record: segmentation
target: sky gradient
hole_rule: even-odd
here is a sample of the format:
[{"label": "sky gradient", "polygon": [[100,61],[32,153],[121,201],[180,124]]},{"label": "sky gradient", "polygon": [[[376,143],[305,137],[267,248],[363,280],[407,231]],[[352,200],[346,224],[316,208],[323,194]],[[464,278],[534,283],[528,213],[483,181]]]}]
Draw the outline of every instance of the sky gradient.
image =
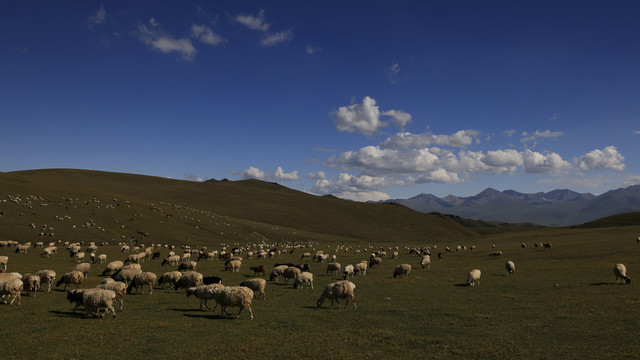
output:
[{"label": "sky gradient", "polygon": [[640,4],[629,1],[596,2],[584,1],[366,1],[288,1],[266,2],[240,1],[125,1],[93,2],[7,1],[0,3],[0,125],[2,133],[0,171],[52,168],[74,168],[133,173],[190,180],[259,178],[318,195],[329,194],[360,201],[410,197],[421,194],[472,196],[488,187],[529,193],[564,188],[596,194],[640,183],[640,100]]}]

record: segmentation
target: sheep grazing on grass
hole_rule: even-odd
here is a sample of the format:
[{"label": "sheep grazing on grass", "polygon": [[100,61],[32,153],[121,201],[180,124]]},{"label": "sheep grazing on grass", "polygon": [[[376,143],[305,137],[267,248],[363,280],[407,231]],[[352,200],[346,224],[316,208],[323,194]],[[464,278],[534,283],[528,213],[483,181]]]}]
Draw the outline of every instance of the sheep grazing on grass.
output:
[{"label": "sheep grazing on grass", "polygon": [[113,307],[113,302],[116,298],[115,292],[111,290],[99,289],[95,289],[95,291],[91,291],[83,293],[83,304],[86,309],[89,316],[94,315],[97,317],[101,317],[105,314],[100,315],[99,313],[101,309],[105,309],[107,314],[110,310],[113,314],[113,317],[116,317],[115,309]]},{"label": "sheep grazing on grass", "polygon": [[254,266],[250,267],[250,271],[254,271],[254,275],[252,276],[258,276],[261,272],[263,277],[266,275],[266,269],[265,265],[256,265],[258,266]]},{"label": "sheep grazing on grass", "polygon": [[5,271],[7,270],[7,268],[8,256],[0,256],[0,268]]},{"label": "sheep grazing on grass", "polygon": [[357,274],[362,276],[366,276],[366,272],[368,267],[368,265],[366,261],[362,261],[354,266],[354,274]]},{"label": "sheep grazing on grass", "polygon": [[83,274],[85,278],[90,271],[91,267],[90,263],[81,263],[77,265],[76,265],[74,269],[75,271],[79,271],[83,273]]},{"label": "sheep grazing on grass", "polygon": [[515,271],[515,265],[513,261],[510,260],[506,262],[505,267],[508,272],[511,277]]},{"label": "sheep grazing on grass", "polygon": [[162,266],[169,265],[177,265],[180,261],[180,256],[178,255],[171,255],[166,258],[165,258],[161,264]]},{"label": "sheep grazing on grass", "polygon": [[180,278],[174,286],[175,290],[179,290],[181,287],[186,289],[192,287],[197,287],[203,283],[203,274],[193,271],[189,271],[182,274]]},{"label": "sheep grazing on grass", "polygon": [[177,283],[182,275],[182,273],[178,271],[170,271],[172,272],[167,272],[160,276],[158,279],[157,283],[160,288],[164,288],[165,284],[170,284],[171,287],[174,287],[176,283]]},{"label": "sheep grazing on grass", "polygon": [[13,298],[9,304],[12,305],[17,298],[18,302],[17,305],[21,305],[21,293],[23,289],[23,283],[21,279],[13,277],[15,278],[11,278],[4,280],[0,280],[0,296],[5,304],[6,304],[5,296],[9,296]]},{"label": "sheep grazing on grass", "polygon": [[225,265],[225,271],[229,271],[230,270],[233,272],[237,272],[240,270],[242,263],[242,261],[240,260],[230,260],[232,261],[228,261]]},{"label": "sheep grazing on grass", "polygon": [[41,285],[44,286],[46,283],[47,287],[47,292],[50,292],[56,277],[56,272],[52,270],[40,270],[35,274],[39,276],[40,276]]},{"label": "sheep grazing on grass", "polygon": [[331,262],[333,263],[328,263],[327,266],[326,273],[330,275],[336,275],[340,274],[341,270],[341,264],[336,262]]},{"label": "sheep grazing on grass", "polygon": [[102,273],[102,276],[110,276],[120,270],[124,267],[124,263],[123,262],[118,260],[119,261],[113,261],[108,264]]},{"label": "sheep grazing on grass", "polygon": [[78,252],[73,255],[73,261],[76,262],[80,262],[84,260],[85,254],[84,252]]},{"label": "sheep grazing on grass", "polygon": [[[119,302],[120,306],[119,310],[123,312],[123,307],[124,299],[127,290],[127,286],[125,283],[118,281],[114,281],[106,283],[100,284],[96,287],[100,289],[111,290],[115,292],[116,296],[115,300]],[[109,280],[113,280],[110,277]]]},{"label": "sheep grazing on grass", "polygon": [[153,284],[156,282],[157,276],[152,272],[142,272],[135,275],[127,288],[127,294],[131,294],[132,290],[135,288],[137,294],[139,288],[144,295],[144,288],[143,290],[144,285],[149,285],[149,295],[152,295]]},{"label": "sheep grazing on grass", "polygon": [[503,255],[502,251],[494,251],[496,252],[491,252],[489,255],[489,257],[499,257]]},{"label": "sheep grazing on grass", "polygon": [[424,255],[421,260],[421,265],[424,270],[425,266],[428,270],[430,268],[430,264],[431,260],[430,255]]},{"label": "sheep grazing on grass", "polygon": [[197,262],[193,261],[187,261],[180,263],[178,267],[178,271],[189,271],[187,270],[195,271],[197,264]]},{"label": "sheep grazing on grass", "polygon": [[96,288],[92,288],[88,289],[72,289],[67,292],[66,298],[69,303],[75,304],[75,305],[72,311],[75,312],[78,307],[83,305],[83,296],[85,292],[88,292],[96,290]]},{"label": "sheep grazing on grass", "polygon": [[479,284],[479,282],[481,275],[481,271],[478,269],[473,269],[473,270],[469,272],[468,276],[467,283],[469,286],[473,286],[476,284],[480,285]]},{"label": "sheep grazing on grass", "polygon": [[99,263],[106,263],[107,259],[107,255],[105,254],[101,254],[97,256],[97,258],[96,262]]},{"label": "sheep grazing on grass", "polygon": [[347,279],[353,277],[355,272],[354,267],[352,264],[348,264],[350,265],[345,266],[342,277],[346,280]]},{"label": "sheep grazing on grass", "polygon": [[79,271],[73,270],[73,271],[66,273],[57,281],[56,286],[57,287],[58,287],[62,284],[64,284],[64,290],[66,290],[68,286],[72,284],[76,285],[76,289],[81,284],[84,279],[84,277],[83,273]]},{"label": "sheep grazing on grass", "polygon": [[383,260],[379,257],[373,257],[369,262],[369,267],[371,268],[375,267],[379,267],[381,265],[382,261]]},{"label": "sheep grazing on grass", "polygon": [[346,299],[345,309],[348,305],[350,299],[353,303],[354,309],[358,308],[355,302],[354,288],[355,289],[355,284],[347,280],[342,280],[342,281],[331,283],[327,285],[320,297],[317,301],[317,307],[321,307],[326,299],[331,299],[331,304],[330,306],[332,309],[334,301],[338,304],[338,308],[342,308],[338,300],[339,299]]},{"label": "sheep grazing on grass", "polygon": [[296,278],[293,284],[294,288],[302,289],[303,285],[305,284],[307,285],[307,289],[309,288],[313,289],[313,274],[309,272],[301,272]]},{"label": "sheep grazing on grass", "polygon": [[272,270],[270,276],[270,281],[277,281],[279,276],[280,276],[283,274],[284,270],[288,268],[290,266],[286,265],[278,265],[280,266],[275,266]]},{"label": "sheep grazing on grass", "polygon": [[411,265],[409,264],[400,264],[394,269],[393,278],[401,277],[404,275],[405,278],[408,278],[411,272]]},{"label": "sheep grazing on grass", "polygon": [[253,291],[256,298],[262,296],[263,299],[265,299],[266,280],[261,278],[254,278],[243,281],[240,285],[249,288]]},{"label": "sheep grazing on grass", "polygon": [[212,296],[216,303],[221,306],[221,316],[230,315],[226,310],[230,306],[236,306],[240,307],[240,311],[236,314],[236,318],[239,318],[241,312],[245,309],[249,311],[251,320],[254,319],[251,307],[252,300],[254,296],[253,290],[247,287],[241,286],[230,286],[226,287],[217,287],[206,291],[212,292]]},{"label": "sheep grazing on grass", "polygon": [[123,267],[123,269],[119,271],[112,275],[112,277],[114,280],[123,282],[128,285],[132,281],[136,274],[140,273],[141,271],[140,269],[134,268],[130,268],[124,269]]},{"label": "sheep grazing on grass", "polygon": [[220,284],[211,284],[209,285],[200,285],[196,287],[190,287],[186,289],[186,297],[193,295],[201,300],[199,309],[202,310],[203,306],[208,309],[210,308],[207,305],[207,301],[213,299],[213,293],[207,290],[217,287],[225,287]]},{"label": "sheep grazing on grass", "polygon": [[284,278],[285,282],[286,285],[290,279],[294,279],[302,272],[299,268],[292,266],[284,270],[282,274]]},{"label": "sheep grazing on grass", "polygon": [[40,290],[41,286],[41,279],[39,275],[33,274],[24,274],[22,280],[24,289],[30,296],[32,292],[34,297],[36,296],[38,290]]},{"label": "sheep grazing on grass", "polygon": [[551,249],[552,245],[551,243],[544,243],[540,244],[544,249]]},{"label": "sheep grazing on grass", "polygon": [[625,265],[621,264],[616,264],[613,269],[613,271],[616,277],[616,283],[619,284],[624,284],[625,281],[628,285],[631,281],[631,280],[626,274],[626,269]]}]

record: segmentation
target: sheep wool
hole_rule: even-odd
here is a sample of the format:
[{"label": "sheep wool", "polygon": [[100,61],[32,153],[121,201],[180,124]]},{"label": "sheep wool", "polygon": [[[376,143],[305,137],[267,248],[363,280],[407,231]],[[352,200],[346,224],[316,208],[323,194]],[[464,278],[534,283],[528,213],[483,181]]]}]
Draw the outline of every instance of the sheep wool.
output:
[{"label": "sheep wool", "polygon": [[508,272],[511,277],[515,271],[515,265],[513,261],[510,260],[506,262],[505,267]]},{"label": "sheep wool", "polygon": [[476,284],[480,285],[479,284],[479,282],[481,275],[481,271],[478,269],[473,269],[473,270],[469,272],[468,277],[467,283],[469,286],[473,286]]},{"label": "sheep wool", "polygon": [[51,287],[53,284],[57,275],[55,271],[51,270],[40,270],[35,274],[39,276],[40,276],[41,285],[47,284],[47,292],[51,292]]},{"label": "sheep wool", "polygon": [[244,286],[249,288],[253,291],[256,298],[260,296],[264,299],[265,299],[266,280],[261,278],[254,278],[243,281],[240,285],[240,286]]},{"label": "sheep wool", "polygon": [[393,278],[395,278],[400,277],[404,275],[405,278],[408,278],[411,272],[411,265],[409,264],[400,264],[394,269]]},{"label": "sheep wool", "polygon": [[116,317],[115,309],[113,307],[113,302],[116,298],[115,292],[111,290],[99,289],[94,290],[96,291],[85,292],[83,295],[83,304],[86,309],[89,316],[94,315],[97,317],[101,317],[105,314],[99,315],[100,309],[106,309],[107,314],[110,310],[113,314],[113,317]]},{"label": "sheep wool", "polygon": [[13,297],[10,303],[11,306],[17,298],[19,306],[21,303],[21,292],[23,289],[23,283],[21,279],[13,277],[7,280],[0,280],[0,295],[2,298],[4,303],[7,303],[4,299],[5,296],[9,296]]},{"label": "sheep wool", "polygon": [[346,299],[345,309],[348,305],[350,299],[353,303],[355,310],[357,307],[355,300],[354,290],[356,286],[355,284],[347,280],[342,280],[342,281],[331,283],[326,286],[321,296],[317,301],[317,307],[321,307],[326,299],[331,299],[331,307],[333,307],[334,300],[338,304],[338,308],[341,308],[340,301],[339,303],[338,299]]},{"label": "sheep wool", "polygon": [[624,284],[625,281],[628,285],[631,281],[631,280],[626,274],[626,268],[624,264],[616,264],[613,269],[613,271],[616,277],[616,283],[619,284]]},{"label": "sheep wool", "polygon": [[207,291],[211,292],[216,303],[221,306],[221,316],[230,315],[226,310],[228,306],[237,306],[241,308],[236,315],[237,319],[244,308],[249,311],[251,320],[254,318],[251,307],[252,300],[254,296],[253,290],[247,287],[241,286],[229,286],[227,287],[218,287]]}]

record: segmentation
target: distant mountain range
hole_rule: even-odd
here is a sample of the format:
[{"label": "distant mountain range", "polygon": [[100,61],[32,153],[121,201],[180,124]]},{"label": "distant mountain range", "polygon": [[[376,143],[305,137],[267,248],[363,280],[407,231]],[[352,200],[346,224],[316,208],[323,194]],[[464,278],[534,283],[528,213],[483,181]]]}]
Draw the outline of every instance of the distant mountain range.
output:
[{"label": "distant mountain range", "polygon": [[604,217],[622,213],[640,211],[640,184],[610,191],[598,196],[588,193],[579,193],[565,189],[531,194],[521,193],[512,190],[500,191],[489,188],[474,196],[468,197],[459,197],[451,195],[442,198],[429,194],[421,194],[408,199],[395,199],[384,201],[399,203],[417,211],[425,213],[436,212],[455,215],[465,218],[496,222],[521,223],[531,223],[550,226],[557,226],[578,225]]}]

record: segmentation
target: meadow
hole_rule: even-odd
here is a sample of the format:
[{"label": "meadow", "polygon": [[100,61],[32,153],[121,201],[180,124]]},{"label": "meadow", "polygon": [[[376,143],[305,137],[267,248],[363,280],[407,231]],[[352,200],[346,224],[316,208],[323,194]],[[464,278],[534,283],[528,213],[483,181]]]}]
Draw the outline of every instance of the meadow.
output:
[{"label": "meadow", "polygon": [[[504,359],[611,359],[640,358],[640,343],[633,341],[640,315],[636,276],[640,267],[639,225],[617,226],[614,220],[583,228],[498,227],[470,228],[435,214],[416,214],[398,206],[344,202],[329,198],[313,199],[267,184],[241,183],[243,200],[255,206],[246,212],[222,195],[232,197],[231,184],[203,184],[212,193],[216,185],[225,187],[216,196],[218,202],[198,196],[186,196],[188,184],[173,193],[175,182],[148,180],[131,188],[99,182],[116,175],[102,174],[89,182],[83,173],[46,180],[22,174],[0,174],[1,189],[21,201],[4,201],[0,206],[0,240],[110,242],[110,246],[100,246],[97,254],[106,253],[109,261],[126,259],[117,243],[136,240],[146,243],[205,246],[211,251],[238,245],[257,248],[261,242],[281,248],[302,245],[271,259],[245,258],[240,273],[225,272],[222,260],[198,261],[197,270],[207,276],[221,276],[225,285],[236,285],[253,275],[248,267],[264,263],[269,271],[275,263],[302,263],[301,253],[322,250],[337,257],[342,266],[368,259],[371,251],[384,248],[388,255],[379,268],[368,269],[367,275],[354,277],[357,308],[316,307],[316,302],[325,286],[341,277],[326,275],[326,263],[309,262],[314,276],[314,289],[295,289],[281,281],[267,283],[266,299],[253,299],[254,321],[244,311],[238,319],[220,316],[220,309],[199,311],[199,299],[186,296],[184,290],[154,289],[153,294],[127,294],[123,311],[101,319],[89,318],[81,308],[74,314],[62,287],[33,296],[23,295],[21,306],[0,304],[0,335],[4,342],[2,359],[78,359],[165,358],[194,359],[228,357],[244,359],[308,358],[317,359],[425,358]],[[41,269],[53,269],[59,276],[76,266],[60,244],[58,254],[46,259],[40,256],[41,249],[30,249],[27,254],[15,254],[13,248],[0,248],[0,254],[9,256],[8,271],[31,273]],[[313,226],[305,214],[284,215],[271,194],[275,191],[290,197],[282,206],[330,219],[335,213],[341,218]],[[432,247],[431,268],[421,269],[418,257],[407,249],[414,246]],[[160,275],[176,267],[159,265],[169,250],[162,248],[160,260],[146,260],[141,267]],[[616,263],[625,263],[632,282],[628,285],[616,285],[612,269]],[[100,282],[105,264],[96,264],[80,287],[92,287]],[[409,263],[414,268],[409,278],[391,278],[396,264]],[[474,267],[483,271],[479,286],[466,286],[467,273]],[[446,253],[441,261],[436,253],[459,245],[467,246],[465,251]],[[505,269],[505,260],[514,260],[517,272],[510,278]],[[551,241],[553,248],[544,250],[532,245]],[[271,206],[251,203],[251,197],[272,202]],[[503,251],[503,257],[488,257],[495,250]],[[397,245],[400,256],[395,260],[390,255]],[[81,183],[69,179],[82,175]],[[353,229],[348,228],[349,221],[358,225]]]}]

